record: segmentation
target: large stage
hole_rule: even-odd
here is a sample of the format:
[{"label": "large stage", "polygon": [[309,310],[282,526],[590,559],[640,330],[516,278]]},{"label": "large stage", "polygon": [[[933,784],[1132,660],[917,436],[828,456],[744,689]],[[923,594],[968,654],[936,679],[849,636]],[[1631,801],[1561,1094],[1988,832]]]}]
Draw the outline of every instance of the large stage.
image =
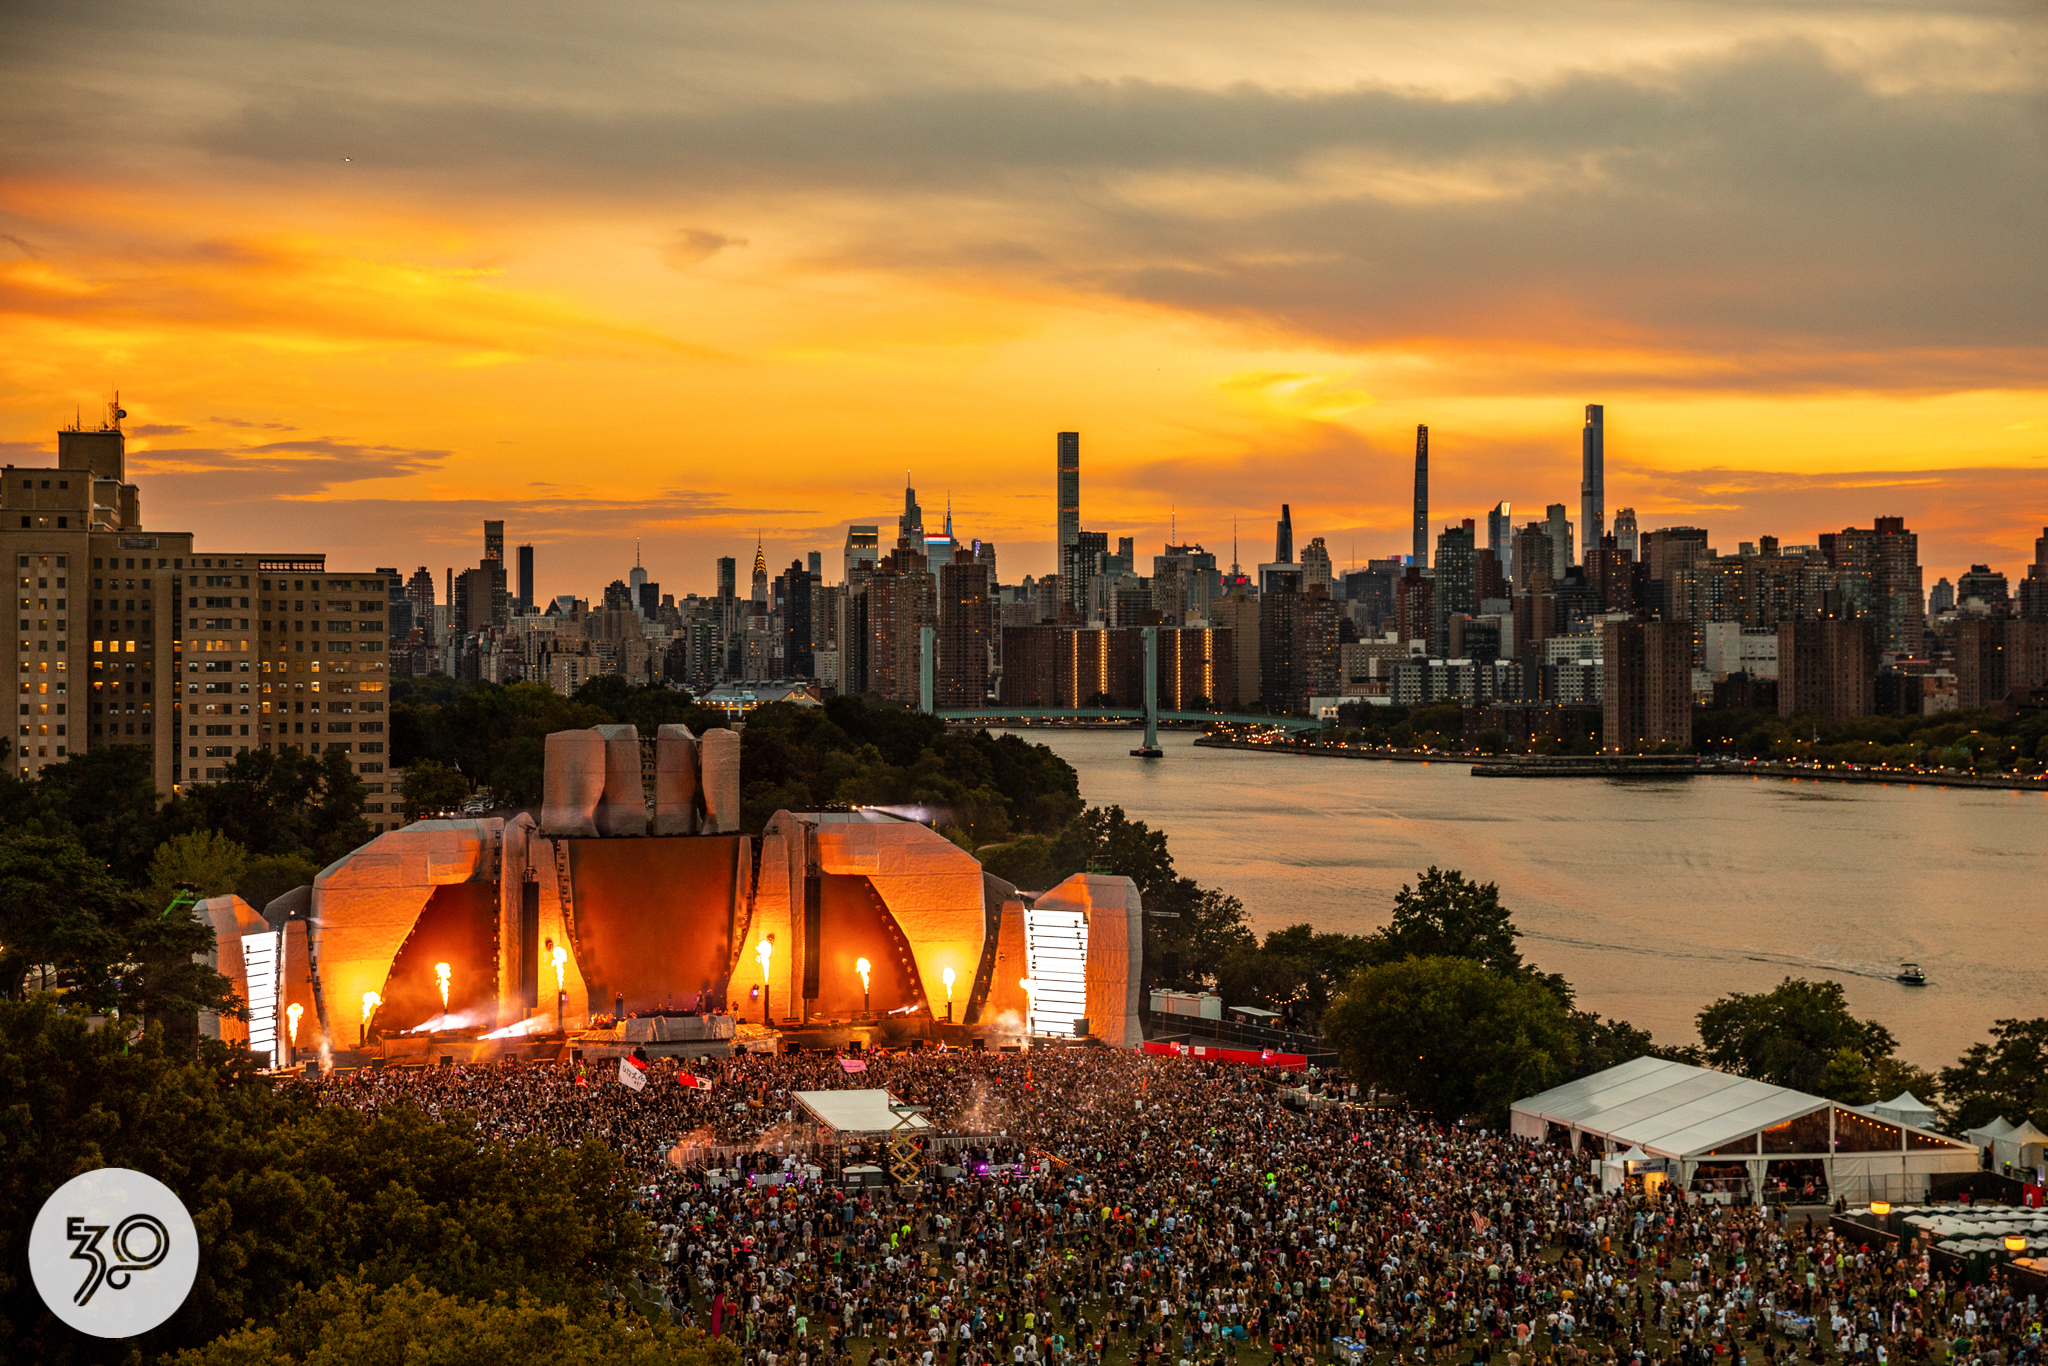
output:
[{"label": "large stage", "polygon": [[[274,1056],[502,1057],[639,1045],[654,1053],[713,1053],[743,1045],[755,1027],[758,1047],[1013,1046],[1033,1037],[1088,1036],[1120,1048],[1139,1045],[1142,906],[1130,879],[1083,873],[1041,894],[1021,893],[929,827],[880,812],[773,813],[758,839],[737,831],[737,736],[715,731],[700,743],[677,725],[644,740],[626,726],[548,736],[545,804],[538,813],[417,822],[381,836],[325,868],[295,908],[269,921],[232,897],[202,904],[216,932],[219,962],[249,1004],[251,1024],[222,1020],[220,1030]],[[746,1023],[728,1036],[633,1037],[648,1020],[723,1016]]]}]

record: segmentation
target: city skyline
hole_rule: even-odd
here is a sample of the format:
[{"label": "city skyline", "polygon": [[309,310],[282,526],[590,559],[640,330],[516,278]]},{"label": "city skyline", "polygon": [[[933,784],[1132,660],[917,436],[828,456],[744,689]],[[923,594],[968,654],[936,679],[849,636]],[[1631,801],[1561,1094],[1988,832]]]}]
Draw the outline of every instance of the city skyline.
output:
[{"label": "city skyline", "polygon": [[285,543],[325,545],[350,563],[464,562],[476,519],[505,519],[558,587],[588,593],[619,572],[638,538],[659,581],[689,586],[765,524],[770,562],[836,545],[846,523],[880,521],[906,464],[1022,574],[1054,565],[1045,433],[1086,432],[1091,520],[1149,543],[1224,535],[1283,500],[1344,561],[1404,542],[1414,427],[1432,426],[1435,508],[1578,506],[1583,405],[1609,407],[1608,507],[1633,506],[1642,525],[1705,524],[1726,541],[1811,537],[1882,512],[1918,527],[1930,576],[2022,561],[2048,494],[2039,205],[2048,170],[2027,129],[2047,65],[2040,14],[1661,7],[1618,26],[1597,6],[1562,7],[1510,44],[1483,6],[1409,14],[1197,7],[1195,13],[1014,11],[984,25],[910,3],[864,20],[782,4],[732,12],[623,4],[594,32],[543,8],[516,10],[482,46],[458,11],[432,5],[328,19],[213,4],[127,14],[31,9],[14,30],[0,265],[7,292],[0,440],[16,463],[41,463],[54,425],[122,390],[155,520],[225,543],[255,510]]}]

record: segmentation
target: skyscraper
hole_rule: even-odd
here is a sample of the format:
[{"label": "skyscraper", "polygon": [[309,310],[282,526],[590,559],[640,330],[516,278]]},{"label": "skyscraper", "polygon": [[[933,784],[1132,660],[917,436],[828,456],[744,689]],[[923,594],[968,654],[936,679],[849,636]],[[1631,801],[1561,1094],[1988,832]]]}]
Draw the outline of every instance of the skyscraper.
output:
[{"label": "skyscraper", "polygon": [[[649,585],[649,576],[642,562],[640,546],[636,540],[636,553],[635,564],[629,572],[627,580],[630,600],[643,617],[651,620],[656,613],[646,600],[648,596],[644,591]],[[658,591],[652,602],[658,607]]]},{"label": "skyscraper", "polygon": [[1502,576],[1513,577],[1513,528],[1511,522],[1511,508],[1509,502],[1501,501],[1487,515],[1487,531],[1486,548],[1491,551]]},{"label": "skyscraper", "polygon": [[1275,562],[1282,564],[1294,563],[1293,540],[1290,505],[1283,503],[1280,517],[1276,525]]},{"label": "skyscraper", "polygon": [[736,595],[736,557],[726,556],[718,558],[716,562],[717,594],[720,599],[730,602]]},{"label": "skyscraper", "polygon": [[904,509],[899,518],[898,546],[906,546],[923,554],[924,546],[924,535],[921,509],[916,500],[915,489],[906,482]]},{"label": "skyscraper", "polygon": [[2018,586],[2019,614],[2022,619],[2033,622],[2048,622],[2048,527],[2044,527],[2042,536],[2036,539],[2034,559]]},{"label": "skyscraper", "polygon": [[1585,410],[1585,421],[1582,433],[1582,501],[1579,534],[1589,554],[1598,548],[1605,530],[1604,485],[1604,406],[1599,404],[1587,404]]},{"label": "skyscraper", "polygon": [[517,550],[517,578],[519,607],[520,613],[531,613],[534,609],[535,595],[535,567],[534,562],[535,548],[531,543],[520,545]]},{"label": "skyscraper", "polygon": [[1639,560],[1639,534],[1635,511],[1632,507],[1617,510],[1614,525],[1614,533],[1617,549],[1633,561]]},{"label": "skyscraper", "polygon": [[503,563],[504,535],[504,522],[500,520],[485,520],[483,524],[484,532],[484,559]]},{"label": "skyscraper", "polygon": [[850,584],[858,578],[872,573],[879,557],[879,528],[875,525],[849,525],[843,555],[844,581]]},{"label": "skyscraper", "polygon": [[935,701],[941,707],[979,707],[986,702],[989,683],[989,654],[993,624],[992,577],[989,567],[977,559],[972,549],[958,548],[951,562],[940,567],[935,646]]},{"label": "skyscraper", "polygon": [[792,561],[786,576],[786,604],[783,615],[783,634],[784,673],[793,679],[814,678],[816,670],[812,616],[812,576],[802,561]]},{"label": "skyscraper", "polygon": [[1450,637],[1449,622],[1451,617],[1472,615],[1476,609],[1474,595],[1475,525],[1469,518],[1458,526],[1445,528],[1437,540],[1429,651],[1432,656],[1444,657],[1448,654]]},{"label": "skyscraper", "polygon": [[766,615],[768,601],[768,575],[761,538],[757,535],[757,549],[751,576],[751,599],[757,615]]},{"label": "skyscraper", "polygon": [[1079,602],[1076,593],[1082,577],[1076,557],[1081,530],[1079,432],[1060,432],[1056,438],[1057,570],[1067,590],[1069,602]]},{"label": "skyscraper", "polygon": [[1428,525],[1428,427],[1418,424],[1416,438],[1413,525],[1413,561],[1416,567],[1426,570],[1429,564]]},{"label": "skyscraper", "polygon": [[1878,652],[1918,657],[1924,646],[1925,599],[1917,553],[1917,535],[1907,530],[1902,517],[1877,517],[1872,529],[1846,528],[1838,533],[1825,533],[1818,537],[1822,556],[1835,573],[1846,614],[1875,621],[1874,645]]},{"label": "skyscraper", "polygon": [[1315,537],[1301,554],[1302,578],[1305,589],[1321,584],[1327,589],[1334,587],[1334,573],[1333,564],[1324,537]]},{"label": "skyscraper", "polygon": [[1691,635],[1684,622],[1609,621],[1602,626],[1603,724],[1602,744],[1609,752],[1626,753],[1667,743],[1684,750],[1692,744]]},{"label": "skyscraper", "polygon": [[424,642],[429,645],[438,645],[434,626],[436,598],[434,579],[428,567],[419,566],[406,582],[406,595],[411,604],[413,621],[421,629]]},{"label": "skyscraper", "polygon": [[1552,554],[1551,577],[1553,584],[1562,582],[1568,569],[1576,562],[1573,546],[1573,527],[1567,517],[1565,504],[1553,504],[1546,507],[1546,529],[1551,541]]}]

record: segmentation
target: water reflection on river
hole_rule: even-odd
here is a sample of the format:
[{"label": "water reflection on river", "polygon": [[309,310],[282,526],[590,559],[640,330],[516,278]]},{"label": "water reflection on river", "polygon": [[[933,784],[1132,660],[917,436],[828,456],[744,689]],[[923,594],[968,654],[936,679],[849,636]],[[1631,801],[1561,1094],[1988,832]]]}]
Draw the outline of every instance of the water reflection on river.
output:
[{"label": "water reflection on river", "polygon": [[[1076,766],[1086,801],[1116,805],[1168,832],[1181,872],[1241,897],[1260,932],[1303,920],[1330,931],[1367,932],[1386,921],[1395,891],[1432,863],[1498,883],[1522,930],[1525,956],[1575,983],[1583,1006],[1648,1027],[1660,1038],[1691,1039],[1696,1011],[1722,993],[1767,990],[1788,974],[1843,981],[1852,1010],[1892,1029],[1906,1058],[1929,1067],[1951,1062],[1998,1017],[2048,1015],[2048,794],[1718,778],[1624,781],[1473,779],[1466,764],[1403,764],[1280,756],[1192,747],[1192,734],[1162,734],[1163,760],[1131,759],[1132,732],[1028,731]],[[1932,984],[1913,989],[1890,977],[1908,959],[1924,966]]]}]

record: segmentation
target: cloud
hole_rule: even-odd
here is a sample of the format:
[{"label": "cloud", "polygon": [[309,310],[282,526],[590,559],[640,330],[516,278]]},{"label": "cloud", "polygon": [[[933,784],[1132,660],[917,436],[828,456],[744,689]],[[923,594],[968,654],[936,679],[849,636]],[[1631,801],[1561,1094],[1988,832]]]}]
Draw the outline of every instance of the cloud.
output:
[{"label": "cloud", "polygon": [[129,477],[144,478],[178,498],[203,502],[217,499],[246,506],[252,500],[315,497],[339,485],[435,472],[452,456],[452,451],[366,444],[322,438],[273,442],[243,447],[169,447],[129,453]]},{"label": "cloud", "polygon": [[702,263],[727,247],[745,247],[747,241],[698,228],[686,228],[678,230],[660,252],[664,261],[671,269],[683,271]]},{"label": "cloud", "polygon": [[206,420],[213,424],[242,429],[290,431],[296,429],[292,424],[276,421],[256,421],[220,416],[209,416]]},{"label": "cloud", "polygon": [[[151,437],[178,435],[189,433],[194,429],[183,424],[163,423],[141,423],[128,425],[125,429],[130,436]],[[221,419],[208,419],[217,422]]]},{"label": "cloud", "polygon": [[[2041,88],[1890,87],[1807,41],[1777,41],[1651,67],[1589,71],[1462,96],[1386,85],[1295,92],[1246,84],[1201,89],[1140,79],[944,89],[699,109],[573,109],[500,101],[354,100],[307,89],[255,99],[198,135],[214,154],[299,167],[340,143],[366,148],[387,174],[429,175],[499,192],[550,185],[587,194],[714,203],[805,203],[839,229],[838,262],[931,274],[983,275],[993,262],[1076,289],[1347,347],[1447,350],[1466,342],[1563,345],[1605,354],[1611,371],[1670,385],[1830,385],[2003,383],[2048,359],[2048,148],[2037,132],[2048,112]],[[729,239],[692,228],[665,249],[671,265],[696,262]]]}]

